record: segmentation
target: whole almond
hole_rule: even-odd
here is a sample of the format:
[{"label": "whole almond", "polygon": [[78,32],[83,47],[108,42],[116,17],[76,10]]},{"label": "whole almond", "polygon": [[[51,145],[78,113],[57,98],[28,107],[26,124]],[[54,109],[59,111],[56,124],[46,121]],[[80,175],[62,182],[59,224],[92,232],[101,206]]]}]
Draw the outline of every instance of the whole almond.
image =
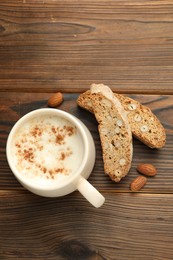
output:
[{"label": "whole almond", "polygon": [[157,171],[155,167],[151,164],[141,164],[137,166],[137,171],[147,176],[155,176],[157,173]]},{"label": "whole almond", "polygon": [[49,98],[48,101],[48,106],[51,107],[56,107],[62,103],[63,101],[63,94],[60,92],[58,92],[56,93]]},{"label": "whole almond", "polygon": [[144,176],[139,176],[133,180],[130,185],[130,189],[134,192],[136,192],[142,189],[146,183],[147,182],[147,178]]}]

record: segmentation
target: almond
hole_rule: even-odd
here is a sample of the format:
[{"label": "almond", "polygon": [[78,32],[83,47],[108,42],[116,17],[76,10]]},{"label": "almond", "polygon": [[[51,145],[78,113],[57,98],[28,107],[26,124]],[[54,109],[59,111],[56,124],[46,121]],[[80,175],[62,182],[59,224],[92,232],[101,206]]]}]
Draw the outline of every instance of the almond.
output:
[{"label": "almond", "polygon": [[63,94],[60,92],[58,92],[56,93],[49,98],[48,101],[48,106],[51,107],[56,107],[62,103],[63,101]]},{"label": "almond", "polygon": [[147,182],[147,178],[143,176],[138,176],[137,178],[132,181],[130,185],[130,189],[134,192],[136,192],[142,189],[146,183]]},{"label": "almond", "polygon": [[155,167],[151,164],[141,164],[137,166],[137,171],[147,176],[155,176],[157,173],[157,171]]}]

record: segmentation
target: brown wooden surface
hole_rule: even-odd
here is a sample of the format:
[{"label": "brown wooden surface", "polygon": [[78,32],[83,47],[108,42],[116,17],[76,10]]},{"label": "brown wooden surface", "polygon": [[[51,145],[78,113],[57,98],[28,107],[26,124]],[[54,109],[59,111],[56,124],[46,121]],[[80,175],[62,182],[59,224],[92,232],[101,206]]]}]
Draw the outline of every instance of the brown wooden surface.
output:
[{"label": "brown wooden surface", "polygon": [[120,91],[126,93],[127,90],[134,93],[141,93],[145,92],[152,93],[160,90],[166,94],[173,93],[173,89],[172,85],[173,79],[173,31],[172,27],[173,19],[173,4],[171,0],[164,1],[126,0],[125,1],[117,0],[105,1],[107,0],[86,0],[82,1],[74,0],[20,0],[16,1],[12,0],[1,0],[0,7],[0,80],[1,90],[30,91],[54,91],[58,88],[68,92],[75,92],[86,89],[92,82],[103,82]]},{"label": "brown wooden surface", "polygon": [[[172,0],[164,1],[137,1],[127,0],[123,1],[89,0],[80,1],[74,0],[62,1],[52,0],[1,0],[0,5],[0,259],[4,260],[8,259],[95,260],[173,260],[173,115],[173,4]],[[59,108],[73,114],[83,121],[91,131],[95,141],[97,154],[95,166],[89,180],[106,198],[105,204],[100,209],[95,209],[77,192],[62,198],[43,198],[30,193],[21,186],[14,177],[7,163],[5,149],[7,137],[14,123],[23,115],[30,111],[47,106],[47,100],[54,91],[63,91],[65,100]],[[114,91],[126,94],[150,107],[162,122],[166,130],[167,142],[164,148],[160,150],[153,150],[145,146],[139,140],[134,140],[134,154],[130,173],[119,183],[114,183],[104,174],[100,142],[94,115],[77,107],[76,102],[78,94],[89,88],[92,82],[108,84]],[[137,176],[136,166],[142,162],[152,163],[158,168],[158,174],[153,178],[149,178],[145,187],[139,193],[132,193],[129,189],[130,182]]]}]

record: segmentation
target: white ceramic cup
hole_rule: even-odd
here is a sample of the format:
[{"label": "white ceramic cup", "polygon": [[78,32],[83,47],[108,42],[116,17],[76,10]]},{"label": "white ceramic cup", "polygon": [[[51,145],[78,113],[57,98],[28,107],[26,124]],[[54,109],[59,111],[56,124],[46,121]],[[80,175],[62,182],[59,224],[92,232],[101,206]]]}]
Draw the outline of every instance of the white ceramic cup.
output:
[{"label": "white ceramic cup", "polygon": [[[10,133],[8,137],[6,149],[8,163],[13,173],[19,182],[28,190],[38,195],[48,197],[57,197],[66,195],[76,190],[77,190],[94,206],[98,208],[104,203],[105,199],[87,180],[91,173],[95,162],[95,147],[93,139],[88,129],[79,119],[68,113],[61,110],[49,108],[43,108],[30,112],[17,121]],[[66,174],[68,170],[64,173],[58,173],[56,178],[51,179],[47,184],[43,172],[40,181],[39,176],[37,172],[38,178],[35,182],[33,177],[35,169],[38,168],[38,160],[35,167],[33,164],[33,158],[28,149],[34,150],[37,155],[37,159],[39,158],[44,161],[44,152],[47,161],[50,155],[59,154],[56,150],[58,146],[53,146],[56,144],[51,144],[53,151],[50,149],[49,144],[50,140],[45,139],[46,133],[42,141],[42,145],[41,147],[43,150],[40,155],[35,147],[29,148],[30,143],[38,143],[37,139],[31,139],[33,138],[37,138],[40,134],[37,123],[40,124],[39,120],[43,120],[40,127],[44,129],[44,124],[50,118],[54,118],[50,120],[54,120],[60,122],[63,120],[71,125],[75,130],[75,138],[71,144],[70,143],[72,151],[76,149],[78,153],[75,158],[68,162],[69,169],[72,168],[70,173]],[[66,139],[62,139],[65,140],[66,146],[62,155],[66,154],[70,157],[68,148],[71,136]],[[32,125],[37,130],[30,140],[30,132],[34,133],[28,127]],[[24,164],[28,169],[32,168],[32,172],[25,173],[25,169],[22,168],[20,164]],[[54,131],[52,126],[52,133],[52,141],[57,135],[59,139],[60,134]],[[41,160],[40,163],[39,168],[45,169],[44,164]],[[62,180],[58,179],[60,175],[63,176]],[[60,127],[61,131],[65,131],[63,127]],[[48,169],[51,174],[53,169]],[[25,138],[21,135],[25,133]],[[30,160],[26,162],[26,166],[24,160]],[[53,161],[56,159],[49,158]],[[19,153],[19,159],[17,155],[15,155]],[[66,164],[64,160],[64,168]],[[60,137],[59,141],[62,141]],[[21,141],[19,146],[19,140]],[[49,146],[49,152],[47,150]],[[59,162],[63,164],[63,161]],[[51,175],[47,177],[49,179]]]}]

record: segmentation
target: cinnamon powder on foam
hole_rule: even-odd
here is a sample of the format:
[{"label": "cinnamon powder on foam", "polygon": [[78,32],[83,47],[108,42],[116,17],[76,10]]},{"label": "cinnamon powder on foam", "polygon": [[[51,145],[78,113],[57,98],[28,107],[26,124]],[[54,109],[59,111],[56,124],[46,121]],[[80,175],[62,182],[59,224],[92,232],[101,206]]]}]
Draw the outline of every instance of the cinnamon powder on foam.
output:
[{"label": "cinnamon powder on foam", "polygon": [[[75,148],[72,141],[72,146],[68,145],[67,138],[69,141],[71,136],[73,139],[76,135],[76,127],[66,124],[69,122],[63,122],[63,124],[56,126],[49,120],[45,123],[43,118],[40,122],[35,122],[32,127],[27,127],[21,130],[21,135],[20,132],[17,139],[15,142],[15,155],[17,159],[17,167],[20,171],[23,166],[25,172],[29,172],[35,170],[35,175],[38,176],[39,174],[43,177],[47,179],[54,179],[57,175],[61,174],[65,175],[69,175],[71,171],[70,167],[66,166],[66,160],[72,156]],[[53,158],[50,157],[50,164],[46,157],[52,154]],[[78,140],[78,139],[74,141],[74,145]],[[48,152],[44,151],[48,148]],[[44,159],[44,154],[47,155]],[[78,153],[77,157],[80,155]],[[40,155],[40,160],[38,159]]]}]

